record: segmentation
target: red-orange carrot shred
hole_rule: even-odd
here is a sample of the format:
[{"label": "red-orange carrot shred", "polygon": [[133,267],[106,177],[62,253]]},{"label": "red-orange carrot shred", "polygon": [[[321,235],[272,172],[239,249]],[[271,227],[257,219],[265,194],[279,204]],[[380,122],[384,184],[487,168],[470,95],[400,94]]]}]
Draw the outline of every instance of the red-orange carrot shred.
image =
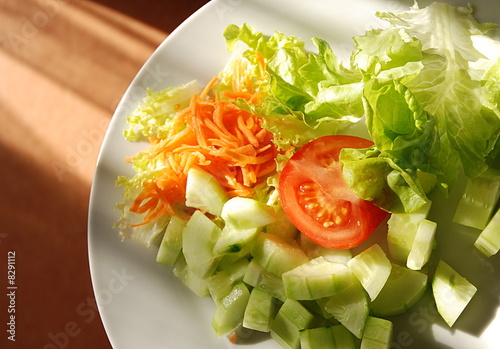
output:
[{"label": "red-orange carrot shred", "polygon": [[150,139],[151,146],[147,155],[151,160],[162,161],[164,167],[160,176],[144,183],[142,191],[134,201],[130,208],[132,212],[146,214],[143,222],[134,226],[146,224],[164,215],[174,215],[175,203],[185,203],[185,187],[189,169],[197,166],[212,174],[223,187],[230,197],[236,196],[251,197],[254,193],[255,187],[276,170],[275,158],[278,152],[272,140],[274,136],[262,126],[262,120],[257,116],[239,108],[234,102],[237,98],[243,98],[251,102],[258,98],[249,86],[245,86],[246,91],[239,90],[240,86],[233,92],[224,92],[221,99],[209,96],[217,81],[216,77],[208,83],[200,94],[192,96],[190,103],[185,109],[179,110],[171,121],[173,125],[164,139]]}]

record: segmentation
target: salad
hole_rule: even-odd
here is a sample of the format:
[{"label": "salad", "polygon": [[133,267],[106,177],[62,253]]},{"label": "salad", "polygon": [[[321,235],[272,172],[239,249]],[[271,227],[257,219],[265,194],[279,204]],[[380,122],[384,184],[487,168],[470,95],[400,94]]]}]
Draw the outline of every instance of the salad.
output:
[{"label": "salad", "polygon": [[267,333],[285,348],[357,347],[366,348],[390,348],[393,334],[392,317],[408,310],[430,292],[441,317],[451,328],[476,293],[477,288],[434,251],[441,249],[435,238],[442,233],[430,216],[435,196],[445,199],[463,176],[468,183],[453,220],[478,230],[474,247],[488,259],[500,250],[498,200],[500,193],[499,157],[500,111],[500,43],[487,34],[496,25],[476,22],[471,9],[435,3],[423,9],[416,4],[407,11],[376,13],[388,25],[354,37],[355,46],[349,62],[340,62],[327,41],[312,37],[317,52],[308,51],[299,38],[279,32],[267,36],[248,24],[228,26],[223,34],[233,56],[221,72],[206,84],[193,81],[163,90],[151,90],[129,118],[124,137],[131,142],[148,141],[150,148],[127,159],[135,170],[134,177],[119,176],[117,183],[123,190],[123,200],[116,206],[121,216],[115,225],[123,239],[131,239],[149,246],[158,244],[157,262],[173,267],[174,274],[196,295],[212,298],[216,306],[212,324],[216,335],[237,342],[241,328]]}]

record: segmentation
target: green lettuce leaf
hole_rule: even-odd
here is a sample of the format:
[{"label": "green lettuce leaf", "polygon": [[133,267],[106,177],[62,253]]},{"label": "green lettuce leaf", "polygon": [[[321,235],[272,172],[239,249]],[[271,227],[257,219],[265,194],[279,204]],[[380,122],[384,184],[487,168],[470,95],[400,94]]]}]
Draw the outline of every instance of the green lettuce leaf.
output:
[{"label": "green lettuce leaf", "polygon": [[[318,38],[311,39],[318,52],[310,52],[305,49],[305,43],[295,37],[276,32],[268,37],[247,24],[241,26],[229,25],[224,32],[229,51],[237,51],[239,42],[245,44],[246,48],[241,55],[249,64],[248,72],[263,79],[258,86],[263,99],[259,105],[250,105],[240,101],[243,107],[264,118],[264,126],[275,135],[276,144],[282,148],[297,147],[319,136],[337,133],[348,125],[358,122],[363,117],[363,104],[362,100],[363,90],[362,75],[357,71],[341,65],[327,42]],[[258,62],[257,52],[266,60],[266,76],[262,76]],[[224,84],[229,86],[234,76],[229,69],[226,73],[222,73]]]},{"label": "green lettuce leaf", "polygon": [[[356,49],[352,57],[353,64],[364,73],[365,80],[363,96],[368,130],[379,152],[361,155],[350,151],[344,152],[342,158],[351,187],[361,196],[372,201],[393,212],[411,212],[428,201],[418,181],[418,171],[430,173],[436,176],[441,191],[446,195],[462,170],[470,177],[478,176],[488,168],[489,155],[495,148],[500,132],[500,120],[498,111],[499,91],[498,67],[490,57],[498,57],[498,43],[485,35],[492,25],[478,23],[473,17],[470,9],[439,3],[434,3],[420,10],[416,4],[410,11],[377,13],[379,17],[389,22],[389,28],[367,32],[364,36],[356,37]],[[366,180],[366,172],[386,179],[377,181],[378,188],[365,188],[374,184]]]},{"label": "green lettuce leaf", "polygon": [[127,117],[127,122],[129,126],[123,133],[126,140],[131,141],[139,141],[144,140],[151,136],[163,139],[166,135],[170,126],[170,121],[177,111],[187,106],[193,94],[198,94],[201,90],[200,86],[195,80],[191,82],[162,90],[154,90],[147,88],[146,95],[142,101],[138,104],[130,116]]}]

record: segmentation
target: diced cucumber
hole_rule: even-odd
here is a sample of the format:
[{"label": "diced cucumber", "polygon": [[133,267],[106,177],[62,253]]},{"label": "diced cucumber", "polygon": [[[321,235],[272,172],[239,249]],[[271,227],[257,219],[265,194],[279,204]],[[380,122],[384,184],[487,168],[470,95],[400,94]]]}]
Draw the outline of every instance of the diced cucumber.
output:
[{"label": "diced cucumber", "polygon": [[334,325],[302,330],[300,330],[300,337],[301,349],[355,349],[355,343],[353,335],[342,325]]},{"label": "diced cucumber", "polygon": [[[340,324],[340,322],[334,318],[333,314],[329,313],[326,309],[326,305],[330,299],[331,298],[327,297],[325,298],[321,298],[316,300],[315,302],[317,303],[319,311],[319,314],[329,321],[331,325]],[[301,302],[304,303],[304,301]]]},{"label": "diced cucumber", "polygon": [[236,284],[242,281],[246,272],[247,268],[249,264],[249,261],[245,259],[242,259],[232,265],[228,266],[224,270],[219,270],[214,274],[207,278],[206,280],[210,294],[212,298],[216,303],[226,296]]},{"label": "diced cucumber", "polygon": [[294,240],[286,239],[273,234],[263,233],[259,233],[255,239],[252,250],[252,254],[255,260],[265,269],[275,275],[280,277],[283,273],[307,262],[308,258],[302,250]]},{"label": "diced cucumber", "polygon": [[182,249],[182,231],[185,226],[187,221],[177,216],[172,216],[166,228],[164,235],[160,244],[156,258],[156,261],[167,266],[172,267],[177,259]]},{"label": "diced cucumber", "polygon": [[182,237],[182,246],[184,255],[189,269],[199,277],[206,278],[214,272],[217,266],[218,258],[212,253],[216,240],[220,234],[221,230],[218,226],[201,212],[197,209],[188,221],[183,230]]},{"label": "diced cucumber", "polygon": [[270,332],[272,322],[276,315],[279,308],[279,301],[272,296],[272,295],[257,288],[253,288],[251,292],[247,307],[244,314],[243,325],[246,328],[262,332]]},{"label": "diced cucumber", "polygon": [[351,259],[347,264],[347,265],[358,279],[372,300],[376,298],[385,284],[391,272],[392,264],[382,249],[378,244],[374,244]]},{"label": "diced cucumber", "polygon": [[188,171],[186,183],[186,206],[202,210],[217,216],[220,216],[222,211],[223,206],[228,199],[227,193],[214,176],[207,172],[197,167],[193,167]]},{"label": "diced cucumber", "polygon": [[275,216],[275,221],[271,223],[266,226],[266,232],[272,234],[280,236],[284,238],[295,239],[299,232],[295,226],[290,220],[283,210],[281,206],[275,208],[276,213]]},{"label": "diced cucumber", "polygon": [[332,349],[336,348],[335,343],[334,332],[331,326],[327,326],[325,327],[321,327],[301,330],[299,335],[300,341],[300,349]]},{"label": "diced cucumber", "polygon": [[500,208],[489,222],[484,230],[480,234],[474,244],[474,246],[486,256],[490,257],[496,254],[500,249]]},{"label": "diced cucumber", "polygon": [[397,315],[405,312],[415,304],[424,294],[427,288],[428,280],[427,275],[419,271],[412,270],[402,266],[393,263],[390,275],[378,296],[370,305],[371,314],[375,316],[382,317]]},{"label": "diced cucumber", "polygon": [[218,269],[222,270],[243,259],[249,260],[251,256],[251,250],[252,246],[250,244],[246,246],[243,249],[238,252],[233,252],[235,253],[228,254],[221,256],[221,257],[218,264]]},{"label": "diced cucumber", "polygon": [[250,293],[246,285],[242,282],[235,285],[227,296],[220,300],[216,305],[216,309],[212,321],[212,326],[215,332],[218,337],[224,336],[233,331],[242,325],[245,311],[249,299]]},{"label": "diced cucumber", "polygon": [[306,254],[309,259],[313,259],[320,256],[331,262],[335,262],[345,264],[352,258],[352,254],[351,250],[347,249],[333,249],[327,248],[318,244],[314,242],[305,235],[301,234],[299,243],[301,248]]},{"label": "diced cucumber", "polygon": [[355,347],[354,337],[351,332],[342,325],[336,325],[331,327],[334,333],[335,343],[335,349],[354,349]]},{"label": "diced cucumber", "polygon": [[244,248],[250,244],[258,233],[260,229],[256,227],[252,228],[242,229],[238,229],[231,225],[227,225],[223,228],[220,236],[215,244],[213,252],[215,256],[221,256],[221,255],[237,253],[244,249]]},{"label": "diced cucumber", "polygon": [[438,311],[448,325],[452,327],[478,289],[457,272],[444,261],[440,259],[432,282],[432,288],[434,297]]},{"label": "diced cucumber", "polygon": [[274,208],[259,201],[249,198],[237,197],[233,197],[226,202],[222,208],[221,217],[225,221],[226,225],[230,225],[239,230],[262,227],[274,222],[276,218]]},{"label": "diced cucumber", "polygon": [[195,274],[192,270],[188,268],[184,255],[180,254],[175,264],[173,269],[174,275],[180,279],[186,287],[199,297],[205,297],[210,295],[207,283],[205,279],[201,278]]},{"label": "diced cucumber", "polygon": [[261,290],[265,292],[282,301],[285,301],[286,298],[282,278],[271,273],[266,270],[254,259],[252,259],[249,264],[245,273],[243,281],[249,285],[253,287]]},{"label": "diced cucumber", "polygon": [[477,177],[468,179],[463,195],[458,204],[453,219],[454,222],[481,230],[485,228],[492,214],[500,195],[500,171],[489,169]]},{"label": "diced cucumber", "polygon": [[437,223],[434,222],[427,219],[423,219],[419,224],[417,230],[407,261],[407,267],[414,270],[421,270],[423,266],[427,263],[429,259],[435,243],[435,235],[437,227]]},{"label": "diced cucumber", "polygon": [[388,349],[391,347],[393,331],[393,323],[386,319],[379,318],[368,316],[367,320],[365,325],[364,332],[361,342],[360,349]]},{"label": "diced cucumber", "polygon": [[[341,324],[333,317],[333,315],[327,312],[324,308],[324,306],[328,300],[328,298],[321,298],[316,300],[300,300],[300,303],[306,307],[311,313],[315,314],[318,318],[318,327],[321,327],[335,325]],[[320,321],[321,318],[324,321]]]},{"label": "diced cucumber", "polygon": [[399,262],[406,264],[408,256],[410,252],[418,226],[423,219],[427,218],[431,206],[431,202],[429,202],[416,211],[409,213],[393,213],[388,221],[388,230],[387,239],[389,251],[392,258]]},{"label": "diced cucumber", "polygon": [[348,267],[343,264],[339,263],[330,262],[322,257],[317,258],[301,265],[287,272],[283,273],[282,277],[286,296],[291,299],[300,300],[314,300],[334,295],[350,285],[352,282],[352,277],[351,272]]},{"label": "diced cucumber", "polygon": [[352,284],[333,296],[328,297],[328,301],[325,305],[325,310],[330,313],[346,328],[357,338],[361,338],[363,333],[365,323],[369,314],[368,299],[366,292],[361,284],[353,274],[352,277]]},{"label": "diced cucumber", "polygon": [[300,348],[300,330],[315,327],[316,317],[305,307],[297,301],[289,299],[287,299],[280,308],[272,324],[270,333],[272,338],[281,345],[284,349],[296,349]]}]

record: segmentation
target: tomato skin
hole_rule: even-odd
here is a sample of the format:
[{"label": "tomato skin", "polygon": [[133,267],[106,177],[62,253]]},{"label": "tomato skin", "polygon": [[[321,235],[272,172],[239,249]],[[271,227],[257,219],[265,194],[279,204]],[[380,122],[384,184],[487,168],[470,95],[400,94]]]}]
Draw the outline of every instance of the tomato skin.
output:
[{"label": "tomato skin", "polygon": [[371,202],[361,199],[347,185],[343,177],[339,156],[342,148],[367,148],[373,145],[371,141],[360,137],[341,135],[333,135],[318,138],[302,146],[285,165],[281,174],[279,182],[279,196],[284,211],[293,223],[302,233],[315,242],[325,247],[337,249],[348,249],[357,246],[367,239],[386,217],[388,213],[376,206]]}]

